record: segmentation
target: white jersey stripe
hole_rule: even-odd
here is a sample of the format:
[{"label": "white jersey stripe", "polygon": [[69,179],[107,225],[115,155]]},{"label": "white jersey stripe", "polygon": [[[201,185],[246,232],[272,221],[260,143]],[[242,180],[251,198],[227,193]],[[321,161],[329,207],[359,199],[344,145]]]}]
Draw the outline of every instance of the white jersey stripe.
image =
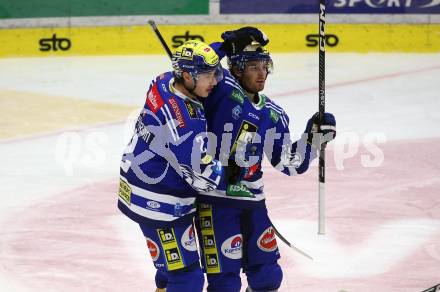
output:
[{"label": "white jersey stripe", "polygon": [[[118,198],[119,202],[121,202],[125,204],[131,211],[141,216],[148,218],[152,220],[163,221],[173,221],[180,218],[172,215],[161,212],[152,211],[138,206],[133,204],[129,205],[122,199]],[[193,213],[196,211],[196,208],[192,208],[188,213],[182,215],[185,215]]]},{"label": "white jersey stripe", "polygon": [[174,141],[178,141],[179,137],[178,133],[176,129],[176,126],[173,119],[171,114],[167,105],[164,105],[161,109],[161,110],[165,117],[167,126],[168,126],[172,134]]},{"label": "white jersey stripe", "polygon": [[195,198],[182,198],[166,194],[162,194],[153,192],[140,188],[129,183],[127,181],[124,177],[120,176],[121,180],[128,184],[132,191],[132,193],[143,198],[161,203],[165,203],[169,204],[174,205],[178,203],[182,205],[182,206],[186,205],[190,205],[194,203],[195,202]]},{"label": "white jersey stripe", "polygon": [[241,181],[239,182],[250,189],[257,189],[257,190],[264,186],[263,179],[261,178],[257,180],[252,182],[248,181]]},{"label": "white jersey stripe", "polygon": [[245,95],[242,90],[241,88],[234,84],[228,81],[225,81],[225,83],[235,88],[239,91],[240,91],[241,94],[245,96]]},{"label": "white jersey stripe", "polygon": [[273,108],[273,104],[271,103],[266,102],[266,106],[271,109],[278,113],[279,114],[284,127],[287,127],[288,125],[287,121],[284,115],[284,111],[281,110],[281,112],[274,107]]}]

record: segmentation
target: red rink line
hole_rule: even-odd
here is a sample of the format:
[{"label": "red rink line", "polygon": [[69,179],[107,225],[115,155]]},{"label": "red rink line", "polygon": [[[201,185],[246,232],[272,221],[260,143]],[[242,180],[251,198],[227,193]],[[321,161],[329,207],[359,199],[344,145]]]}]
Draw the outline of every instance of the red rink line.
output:
[{"label": "red rink line", "polygon": [[[347,86],[374,81],[394,78],[402,76],[408,75],[436,70],[440,69],[440,66],[434,66],[432,67],[422,68],[409,71],[405,71],[376,76],[360,79],[335,83],[333,84],[326,84],[326,89],[342,87]],[[297,95],[310,92],[317,92],[319,87],[314,87],[312,88],[308,88],[283,92],[277,94],[273,94],[274,97],[284,97],[288,96]]]},{"label": "red rink line", "polygon": [[[1,235],[0,261],[4,269],[4,276],[13,283],[17,282],[33,291],[91,291],[120,292],[153,291],[153,275],[147,267],[152,265],[151,260],[146,260],[147,250],[133,259],[133,252],[129,252],[130,243],[139,238],[126,238],[119,231],[134,223],[123,220],[116,207],[117,177],[113,180],[95,183],[66,192],[57,194],[25,209],[0,225]],[[440,219],[440,152],[436,150],[440,142],[440,138],[423,140],[392,142],[380,145],[385,157],[384,164],[376,168],[366,168],[361,166],[360,155],[369,153],[362,151],[354,157],[345,161],[343,171],[336,169],[331,150],[327,155],[327,228],[330,236],[347,249],[364,242],[378,227],[390,221],[401,219]],[[349,292],[391,291],[396,292],[421,291],[439,283],[440,258],[433,258],[433,252],[440,255],[440,229],[426,244],[416,247],[415,252],[398,261],[386,272],[373,276],[343,277],[333,278],[306,275],[302,272],[303,264],[294,253],[281,246],[284,281],[280,291],[314,292],[318,291],[335,292],[342,290]],[[266,190],[271,217],[276,220],[308,220],[316,222],[317,212],[317,172],[315,166],[306,174],[299,177],[289,177],[267,170],[265,174]],[[120,220],[121,226],[117,227],[109,222]],[[145,260],[145,267],[138,263]]]}]

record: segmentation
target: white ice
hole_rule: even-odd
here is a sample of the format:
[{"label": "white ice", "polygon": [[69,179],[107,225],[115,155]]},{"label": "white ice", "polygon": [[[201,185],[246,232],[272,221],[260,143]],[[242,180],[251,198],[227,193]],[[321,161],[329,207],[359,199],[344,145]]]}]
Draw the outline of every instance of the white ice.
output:
[{"label": "white ice", "polygon": [[[440,137],[440,54],[327,54],[326,67],[326,110],[335,114],[338,125],[338,136],[343,138],[345,134],[356,134],[361,140],[368,134],[385,136],[387,141],[405,140]],[[87,184],[118,178],[120,156],[129,137],[130,119],[126,123],[80,129],[76,131],[0,143],[1,162],[0,181],[1,189],[0,222],[30,205],[58,193],[70,190]],[[158,74],[171,69],[166,55],[152,56],[20,58],[0,59],[0,90],[14,90],[141,107],[149,81]],[[298,135],[303,131],[307,120],[318,109],[318,54],[287,54],[274,54],[275,73],[268,78],[265,93],[285,109],[291,118],[291,130]],[[7,268],[0,263],[0,291],[27,291],[26,283],[18,283],[3,277],[3,273]],[[97,139],[100,153],[85,146],[87,139]],[[120,234],[127,236],[139,236],[138,230],[134,228]],[[126,219],[114,218],[114,224],[127,224]],[[328,273],[327,268],[312,273]],[[5,246],[1,236],[0,249]],[[303,268],[306,272],[309,267],[305,262]],[[139,251],[139,247],[133,251],[133,257]],[[146,252],[138,256],[145,257]]]}]

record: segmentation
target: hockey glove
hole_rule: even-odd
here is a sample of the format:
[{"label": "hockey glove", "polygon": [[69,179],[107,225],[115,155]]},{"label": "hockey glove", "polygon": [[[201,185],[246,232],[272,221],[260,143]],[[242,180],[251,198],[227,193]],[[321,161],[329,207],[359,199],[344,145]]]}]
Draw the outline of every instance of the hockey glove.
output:
[{"label": "hockey glove", "polygon": [[256,41],[263,46],[269,43],[269,39],[262,31],[257,28],[253,27],[243,27],[233,31],[228,31],[224,32],[221,36],[224,41],[221,47],[222,50],[229,56],[237,54],[243,51],[243,49],[254,41]]},{"label": "hockey glove", "polygon": [[333,140],[336,136],[336,121],[334,115],[330,113],[324,113],[324,117],[321,125],[318,128],[319,122],[319,113],[316,113],[308,120],[305,131],[308,135],[308,139],[307,142],[312,145],[319,148],[319,144],[323,145]]}]

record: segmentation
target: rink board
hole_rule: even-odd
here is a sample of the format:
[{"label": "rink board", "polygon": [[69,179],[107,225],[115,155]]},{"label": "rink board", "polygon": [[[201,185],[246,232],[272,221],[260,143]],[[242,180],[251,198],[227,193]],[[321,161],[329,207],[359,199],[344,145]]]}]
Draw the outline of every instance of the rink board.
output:
[{"label": "rink board", "polygon": [[[156,54],[163,54],[164,50],[149,27],[145,26],[74,27],[0,29],[0,57],[47,56],[117,55]],[[326,26],[327,39],[327,51],[334,52],[440,52],[440,24],[330,24]],[[262,28],[270,38],[269,50],[273,52],[313,52],[317,50],[318,40],[318,24],[248,24]],[[174,48],[188,39],[199,39],[209,43],[215,41],[219,41],[222,32],[238,28],[243,25],[160,25],[160,29],[169,46]]]}]

